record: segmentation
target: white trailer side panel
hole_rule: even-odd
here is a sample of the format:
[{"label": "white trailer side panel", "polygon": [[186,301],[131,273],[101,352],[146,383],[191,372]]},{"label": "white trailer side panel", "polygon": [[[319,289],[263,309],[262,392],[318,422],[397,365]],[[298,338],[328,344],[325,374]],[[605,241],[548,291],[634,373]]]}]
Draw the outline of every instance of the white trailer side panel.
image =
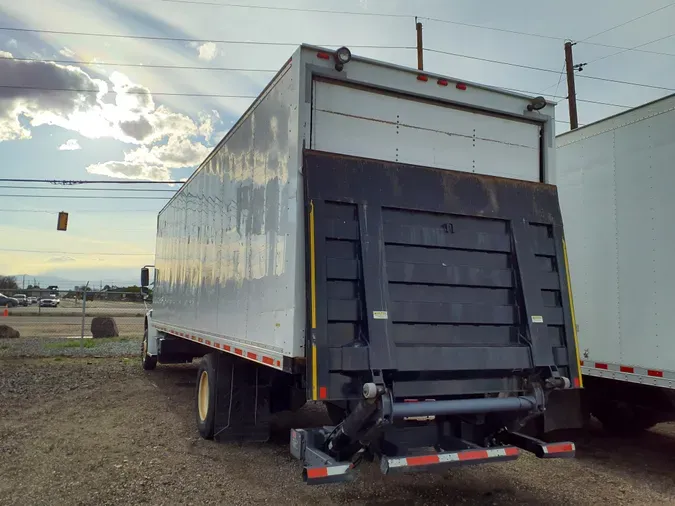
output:
[{"label": "white trailer side panel", "polygon": [[302,330],[295,327],[297,309],[304,315],[304,305],[296,308],[296,246],[298,242],[298,112],[298,73],[289,63],[269,87],[159,216],[156,265],[157,273],[153,316],[157,323],[191,330],[241,343],[251,350],[270,351],[288,356],[303,356]]},{"label": "white trailer side panel", "polygon": [[[595,362],[623,365],[657,371],[675,371],[675,342],[672,330],[675,326],[674,296],[675,274],[672,260],[675,247],[675,229],[672,225],[675,208],[672,190],[675,185],[675,171],[671,169],[675,154],[675,97],[669,97],[558,137],[557,179],[566,235],[581,351],[592,369]],[[618,377],[632,381],[637,379]]]},{"label": "white trailer side panel", "polygon": [[313,83],[314,106],[312,118],[312,145],[314,149],[370,158],[533,181],[541,181],[540,132],[542,125],[480,112],[475,109],[454,107],[341,85],[318,80]]}]

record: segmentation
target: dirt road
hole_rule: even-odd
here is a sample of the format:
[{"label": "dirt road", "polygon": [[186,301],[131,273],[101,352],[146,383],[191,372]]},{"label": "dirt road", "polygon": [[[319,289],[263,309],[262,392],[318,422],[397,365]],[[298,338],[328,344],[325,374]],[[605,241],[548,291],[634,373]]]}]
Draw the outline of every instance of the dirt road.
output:
[{"label": "dirt road", "polygon": [[[199,439],[195,428],[193,406],[194,366],[166,366],[148,374],[141,371],[135,359],[67,359],[62,357],[39,359],[0,359],[0,504],[15,505],[62,504],[165,504],[382,505],[391,506],[441,504],[495,505],[675,504],[675,427],[661,426],[635,442],[594,435],[582,437],[576,460],[542,461],[526,455],[515,462],[460,469],[441,475],[382,477],[373,464],[363,465],[356,482],[346,485],[307,487],[300,479],[300,464],[291,458],[287,449],[287,430],[280,430],[274,441],[263,445],[224,445]],[[290,423],[323,423],[321,410],[305,407]]]}]

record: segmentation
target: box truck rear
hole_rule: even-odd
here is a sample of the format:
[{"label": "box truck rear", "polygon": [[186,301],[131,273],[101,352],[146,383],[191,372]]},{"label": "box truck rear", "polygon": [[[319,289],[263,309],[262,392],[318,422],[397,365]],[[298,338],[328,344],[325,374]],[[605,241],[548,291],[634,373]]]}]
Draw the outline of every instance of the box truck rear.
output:
[{"label": "box truck rear", "polygon": [[308,484],[350,480],[354,466],[366,456],[377,458],[383,472],[444,469],[450,466],[515,459],[522,448],[543,457],[573,456],[573,443],[548,444],[528,433],[536,426],[563,427],[578,423],[577,393],[581,382],[565,258],[563,227],[555,187],[547,184],[553,172],[553,106],[544,100],[353,56],[346,47],[333,52],[319,47],[301,46],[211,154],[159,214],[153,308],[147,319],[142,363],[146,367],[201,358],[196,396],[197,424],[202,436],[222,440],[267,440],[271,414],[313,401],[324,403],[335,425],[318,429],[299,428],[292,431],[291,452],[303,462],[303,475]]},{"label": "box truck rear", "polygon": [[557,139],[557,170],[555,182],[558,186],[565,225],[574,293],[586,396],[590,412],[599,419],[608,430],[623,434],[635,434],[660,422],[675,419],[675,342],[670,335],[675,326],[672,291],[675,281],[672,265],[672,252],[675,247],[675,233],[671,221],[675,211],[672,189],[675,185],[675,172],[672,165],[675,158],[675,94],[556,137]]}]

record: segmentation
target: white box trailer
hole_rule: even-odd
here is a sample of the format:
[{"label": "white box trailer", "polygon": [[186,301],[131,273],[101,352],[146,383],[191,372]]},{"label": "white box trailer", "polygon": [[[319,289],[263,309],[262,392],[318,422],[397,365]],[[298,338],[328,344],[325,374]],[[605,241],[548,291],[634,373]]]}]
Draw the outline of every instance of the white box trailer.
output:
[{"label": "white box trailer", "polygon": [[563,134],[557,137],[557,183],[566,232],[585,387],[590,411],[610,430],[625,433],[640,431],[662,421],[673,419],[673,390],[675,386],[675,341],[671,338],[675,320],[672,289],[675,284],[675,273],[672,268],[672,252],[675,247],[675,231],[671,222],[675,212],[675,200],[671,197],[675,179],[673,164],[675,157],[675,94]]},{"label": "white box trailer", "polygon": [[312,400],[323,402],[337,425],[328,429],[295,429],[290,443],[293,454],[304,461],[304,478],[311,483],[349,479],[350,461],[367,450],[380,458],[384,473],[407,469],[422,461],[405,460],[412,447],[439,447],[424,460],[424,468],[516,458],[519,447],[547,457],[574,455],[573,443],[551,446],[517,431],[531,420],[545,420],[550,427],[573,423],[580,376],[563,251],[563,231],[555,187],[544,183],[554,176],[554,107],[543,100],[358,57],[343,48],[337,51],[302,45],[200,167],[159,214],[152,314],[148,315],[143,358],[145,367],[202,357],[196,400],[198,426],[203,437],[250,440],[267,439],[270,413]]}]

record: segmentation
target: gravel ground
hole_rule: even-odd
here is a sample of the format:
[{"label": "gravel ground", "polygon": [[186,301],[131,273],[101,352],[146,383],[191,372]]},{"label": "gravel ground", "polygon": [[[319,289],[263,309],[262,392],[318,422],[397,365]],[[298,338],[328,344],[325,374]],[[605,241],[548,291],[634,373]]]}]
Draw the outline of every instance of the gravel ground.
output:
[{"label": "gravel ground", "polygon": [[61,356],[84,357],[113,357],[136,356],[140,353],[142,337],[130,337],[95,339],[84,339],[80,349],[80,339],[52,338],[21,338],[15,339],[0,339],[0,358],[13,357],[40,357]]},{"label": "gravel ground", "polygon": [[578,458],[567,460],[539,460],[527,455],[513,462],[458,469],[441,475],[429,474],[382,477],[374,464],[362,464],[355,483],[309,487],[302,483],[300,463],[291,458],[288,451],[288,426],[325,423],[323,410],[311,404],[295,415],[278,418],[278,430],[272,442],[261,445],[220,444],[199,439],[194,422],[193,394],[196,365],[161,366],[155,371],[143,373],[136,358],[4,358],[0,359],[0,505],[68,504],[73,505],[181,504],[366,505],[394,506],[450,504],[481,505],[516,504],[520,505],[675,504],[675,426],[661,425],[638,440],[619,440],[594,432],[578,435]]}]

